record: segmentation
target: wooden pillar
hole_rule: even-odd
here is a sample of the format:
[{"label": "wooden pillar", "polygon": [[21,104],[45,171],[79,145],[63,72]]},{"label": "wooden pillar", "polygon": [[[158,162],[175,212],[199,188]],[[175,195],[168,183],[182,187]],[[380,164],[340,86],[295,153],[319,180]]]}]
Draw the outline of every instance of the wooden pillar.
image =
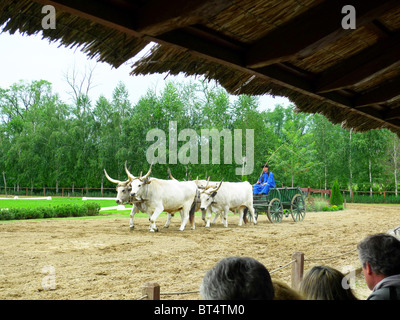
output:
[{"label": "wooden pillar", "polygon": [[142,289],[142,292],[143,296],[148,296],[143,300],[160,300],[160,287],[158,283],[150,282],[146,282],[148,283],[145,283]]},{"label": "wooden pillar", "polygon": [[302,252],[297,251],[292,254],[292,259],[296,260],[295,261],[292,265],[292,281],[291,285],[293,289],[297,290],[299,287],[300,283],[303,278],[304,270],[304,253]]}]

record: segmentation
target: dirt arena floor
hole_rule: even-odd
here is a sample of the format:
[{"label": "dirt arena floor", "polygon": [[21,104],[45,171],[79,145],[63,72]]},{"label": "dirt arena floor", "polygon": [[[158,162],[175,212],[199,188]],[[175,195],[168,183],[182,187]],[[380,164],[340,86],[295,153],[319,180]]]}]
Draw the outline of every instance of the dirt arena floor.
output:
[{"label": "dirt arena floor", "polygon": [[[200,218],[196,216],[197,228],[193,230],[178,231],[180,220],[179,214],[174,217],[169,229],[161,229],[167,217],[160,217],[158,224],[160,231],[152,234],[148,230],[148,218],[135,218],[135,231],[129,232],[129,218],[63,220],[0,222],[0,299],[115,299],[134,300],[142,297],[142,287],[145,282],[158,282],[161,287],[161,299],[201,299],[198,293],[179,295],[164,295],[166,293],[198,291],[203,275],[220,259],[227,256],[251,256],[263,262],[270,272],[291,261],[292,252],[299,251],[305,252],[305,272],[314,265],[328,265],[341,270],[350,267],[356,269],[360,267],[356,249],[357,243],[369,234],[384,232],[400,224],[400,207],[381,205],[347,205],[347,210],[334,212],[310,212],[302,223],[294,223],[290,217],[286,218],[279,224],[270,224],[265,216],[260,216],[258,225],[247,224],[239,228],[237,215],[230,217],[228,229],[217,223],[207,230]],[[272,273],[272,279],[291,284],[291,266]],[[357,276],[355,292],[363,300],[370,293],[361,276]]]}]

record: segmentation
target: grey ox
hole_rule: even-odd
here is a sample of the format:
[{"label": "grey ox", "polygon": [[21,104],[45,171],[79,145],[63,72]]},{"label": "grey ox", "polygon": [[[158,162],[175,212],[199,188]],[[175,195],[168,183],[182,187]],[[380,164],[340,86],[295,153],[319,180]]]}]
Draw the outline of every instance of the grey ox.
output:
[{"label": "grey ox", "polygon": [[[149,213],[150,227],[150,232],[158,231],[156,224],[157,217],[164,211],[172,215],[179,210],[181,214],[181,225],[179,230],[183,231],[188,221],[192,224],[192,229],[194,229],[194,219],[196,200],[197,188],[196,184],[192,181],[164,180],[150,177],[152,165],[145,176],[137,178],[133,176],[126,170],[131,183],[131,190],[130,194],[131,198],[134,203],[140,203],[141,211]],[[166,225],[169,224],[170,215]]]},{"label": "grey ox", "polygon": [[239,222],[240,227],[243,223],[243,218],[246,207],[249,210],[255,225],[257,223],[255,218],[253,204],[253,200],[252,187],[249,182],[222,182],[222,180],[218,186],[209,188],[208,186],[200,192],[200,202],[201,200],[200,210],[207,210],[206,227],[210,226],[211,212],[219,213],[222,215],[224,226],[228,227],[227,215],[229,211],[238,210],[240,215]]}]

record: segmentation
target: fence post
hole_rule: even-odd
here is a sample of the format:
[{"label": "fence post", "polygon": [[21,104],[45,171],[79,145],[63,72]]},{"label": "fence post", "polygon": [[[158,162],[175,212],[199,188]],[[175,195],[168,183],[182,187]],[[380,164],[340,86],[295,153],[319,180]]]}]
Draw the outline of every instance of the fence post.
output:
[{"label": "fence post", "polygon": [[142,293],[144,296],[148,296],[144,299],[147,300],[160,300],[160,287],[158,283],[150,282],[146,282],[148,283],[145,283],[142,289]]},{"label": "fence post", "polygon": [[343,197],[342,195],[343,199],[343,204],[344,208],[346,208],[346,204],[345,191],[343,191]]},{"label": "fence post", "polygon": [[300,283],[303,278],[304,268],[304,253],[302,252],[297,251],[292,254],[292,259],[296,260],[295,261],[292,265],[292,272],[291,281],[292,279],[291,287],[296,290],[299,288]]}]

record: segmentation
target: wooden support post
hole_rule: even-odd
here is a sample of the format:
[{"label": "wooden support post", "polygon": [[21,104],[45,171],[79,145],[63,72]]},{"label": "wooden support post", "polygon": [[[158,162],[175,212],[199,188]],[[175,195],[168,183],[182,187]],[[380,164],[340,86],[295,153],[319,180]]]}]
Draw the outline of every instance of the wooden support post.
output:
[{"label": "wooden support post", "polygon": [[143,296],[148,296],[143,300],[160,300],[160,287],[158,283],[150,282],[146,282],[148,283],[145,283],[142,289],[142,292]]},{"label": "wooden support post", "polygon": [[292,259],[296,260],[292,265],[292,277],[291,275],[292,280],[291,287],[296,290],[299,288],[300,283],[303,278],[304,270],[304,253],[302,252],[297,251],[292,254]]}]

